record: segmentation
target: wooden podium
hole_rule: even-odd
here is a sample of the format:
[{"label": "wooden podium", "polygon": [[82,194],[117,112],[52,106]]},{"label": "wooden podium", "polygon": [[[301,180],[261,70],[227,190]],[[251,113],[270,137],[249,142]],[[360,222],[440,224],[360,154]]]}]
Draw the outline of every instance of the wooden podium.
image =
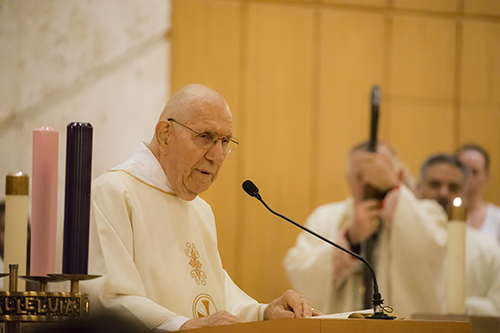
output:
[{"label": "wooden podium", "polygon": [[184,331],[182,332],[205,333],[308,333],[363,333],[367,332],[374,333],[425,333],[429,332],[450,333],[472,333],[471,322],[439,321],[407,320],[384,320],[362,319],[277,319],[273,320],[246,323],[231,325],[197,329]]},{"label": "wooden podium", "polygon": [[410,318],[413,319],[431,321],[456,321],[469,322],[471,323],[472,331],[474,333],[500,333],[500,317],[485,316],[471,315],[455,315],[451,314],[447,315],[425,314],[415,314]]}]

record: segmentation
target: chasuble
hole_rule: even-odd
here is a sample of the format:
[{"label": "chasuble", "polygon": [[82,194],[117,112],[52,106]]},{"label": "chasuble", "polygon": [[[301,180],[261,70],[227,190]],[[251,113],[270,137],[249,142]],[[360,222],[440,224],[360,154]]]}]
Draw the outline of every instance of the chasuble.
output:
[{"label": "chasuble", "polygon": [[213,314],[220,309],[253,321],[261,319],[261,305],[236,286],[223,268],[218,251],[215,221],[210,206],[198,196],[190,202],[175,196],[160,165],[154,156],[143,144],[131,159],[97,178],[92,185],[91,227],[89,273],[104,275],[95,281],[89,281],[91,300],[108,307],[128,310],[151,328],[177,316],[196,318]]}]

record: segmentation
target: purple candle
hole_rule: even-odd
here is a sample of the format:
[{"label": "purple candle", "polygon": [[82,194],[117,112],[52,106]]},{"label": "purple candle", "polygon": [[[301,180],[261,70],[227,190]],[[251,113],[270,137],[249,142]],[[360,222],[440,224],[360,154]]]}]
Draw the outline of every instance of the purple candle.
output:
[{"label": "purple candle", "polygon": [[91,173],[92,159],[92,146],[93,128],[90,123],[82,123],[74,122],[67,126],[66,178],[65,191],[64,230],[63,255],[63,261],[62,274],[87,274],[88,264],[89,228],[90,204]]}]

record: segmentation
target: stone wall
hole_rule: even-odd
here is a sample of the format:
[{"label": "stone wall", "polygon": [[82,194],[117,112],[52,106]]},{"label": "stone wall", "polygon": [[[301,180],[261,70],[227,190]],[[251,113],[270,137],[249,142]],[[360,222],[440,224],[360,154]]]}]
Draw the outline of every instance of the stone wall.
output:
[{"label": "stone wall", "polygon": [[169,0],[78,0],[74,1],[60,0],[1,0],[0,8],[0,199],[4,198],[5,174],[22,171],[31,176],[32,144],[32,129],[42,126],[52,126],[59,129],[59,217],[63,212],[66,141],[66,126],[73,121],[90,122],[94,128],[93,163],[92,178],[126,159],[141,140],[149,141],[157,118],[167,99],[170,88],[170,16],[171,4]]}]

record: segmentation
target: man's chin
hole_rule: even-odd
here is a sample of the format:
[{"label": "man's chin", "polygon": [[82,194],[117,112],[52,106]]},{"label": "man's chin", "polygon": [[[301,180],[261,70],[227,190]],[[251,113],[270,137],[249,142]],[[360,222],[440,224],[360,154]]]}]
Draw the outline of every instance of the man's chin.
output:
[{"label": "man's chin", "polygon": [[208,190],[212,184],[212,182],[208,183],[206,183],[193,185],[186,188],[186,192],[188,192],[196,197],[198,195]]}]

